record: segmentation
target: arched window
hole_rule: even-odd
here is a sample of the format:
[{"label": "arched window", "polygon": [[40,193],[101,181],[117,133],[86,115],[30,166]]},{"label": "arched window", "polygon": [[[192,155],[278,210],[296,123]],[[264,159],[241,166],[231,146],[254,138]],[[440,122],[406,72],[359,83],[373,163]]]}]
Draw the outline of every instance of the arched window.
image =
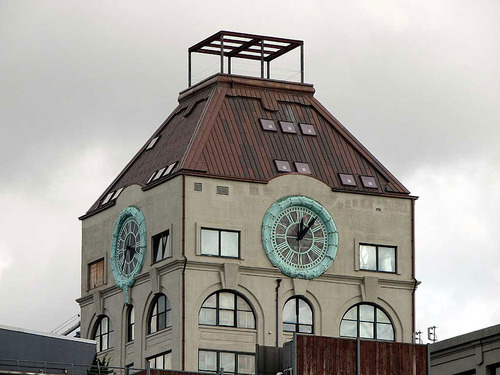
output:
[{"label": "arched window", "polygon": [[252,308],[245,298],[233,292],[227,291],[220,291],[212,294],[203,303],[199,313],[199,324],[203,325],[222,326],[244,328],[255,328],[255,317]]},{"label": "arched window", "polygon": [[135,316],[134,307],[130,305],[127,311],[127,342],[130,342],[134,340],[134,335],[135,337],[134,330]]},{"label": "arched window", "polygon": [[310,333],[314,333],[313,324],[313,313],[310,304],[304,299],[300,297],[291,297],[285,304],[283,310],[283,330],[287,332]]},{"label": "arched window", "polygon": [[368,338],[373,339],[394,341],[394,329],[391,321],[386,313],[376,305],[368,304],[358,304],[349,309],[345,314],[341,322],[340,329],[340,336],[349,337],[353,337]]},{"label": "arched window", "polygon": [[113,347],[113,331],[110,319],[104,315],[99,318],[99,319],[94,330],[92,337],[96,341],[97,345],[97,351],[100,352],[108,349]]},{"label": "arched window", "polygon": [[153,302],[153,306],[150,312],[149,319],[149,325],[148,334],[156,332],[162,330],[166,328],[171,327],[171,308],[169,300],[165,294],[158,294],[155,298]]}]

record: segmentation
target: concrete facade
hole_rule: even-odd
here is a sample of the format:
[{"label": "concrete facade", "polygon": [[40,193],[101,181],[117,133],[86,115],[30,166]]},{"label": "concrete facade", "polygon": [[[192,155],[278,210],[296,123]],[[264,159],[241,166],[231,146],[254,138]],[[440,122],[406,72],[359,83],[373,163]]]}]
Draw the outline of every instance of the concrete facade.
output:
[{"label": "concrete facade", "polygon": [[[293,336],[282,331],[281,311],[287,299],[295,295],[304,296],[312,305],[314,316],[314,334],[338,337],[341,318],[349,308],[360,302],[375,303],[386,311],[393,323],[396,341],[412,343],[413,321],[413,297],[416,285],[413,275],[413,198],[406,198],[332,191],[331,187],[312,177],[293,173],[274,178],[266,184],[181,175],[151,189],[143,191],[137,184],[125,188],[114,205],[83,220],[81,313],[82,319],[82,337],[91,337],[99,316],[106,314],[114,326],[114,347],[101,353],[112,359],[111,365],[124,366],[133,363],[136,368],[145,367],[146,358],[168,351],[172,353],[173,369],[198,370],[198,349],[228,350],[255,354],[255,344],[274,346],[277,334],[280,347]],[[339,233],[338,253],[333,264],[321,277],[311,280],[288,278],[272,265],[264,252],[261,236],[262,219],[267,209],[278,199],[290,195],[305,195],[321,203],[333,217]],[[132,204],[142,211],[146,220],[148,242],[146,262],[131,291],[131,303],[135,309],[135,341],[126,344],[126,306],[122,291],[115,286],[109,260],[113,228],[120,212]],[[255,313],[256,329],[199,326],[198,316],[202,303],[211,293],[224,289],[237,291],[249,301]],[[202,227],[240,231],[241,258],[233,259],[200,255],[200,233]],[[397,246],[397,274],[359,270],[359,243]],[[172,327],[147,336],[148,313],[155,294],[160,292],[168,296],[172,307]],[[172,257],[155,264],[152,259],[151,236],[170,229]],[[105,284],[97,288],[88,290],[88,264],[101,258],[105,260]],[[279,290],[278,313],[276,317],[275,291],[277,278],[283,279]],[[229,187],[228,195],[217,195],[217,186]],[[202,191],[195,191],[194,183],[202,183]],[[185,272],[184,296],[183,302],[183,268]],[[280,327],[276,333],[276,320]]]},{"label": "concrete facade", "polygon": [[500,325],[490,327],[469,333],[438,342],[430,345],[431,361],[431,375],[468,375],[472,374],[483,375],[496,375],[500,374]]}]

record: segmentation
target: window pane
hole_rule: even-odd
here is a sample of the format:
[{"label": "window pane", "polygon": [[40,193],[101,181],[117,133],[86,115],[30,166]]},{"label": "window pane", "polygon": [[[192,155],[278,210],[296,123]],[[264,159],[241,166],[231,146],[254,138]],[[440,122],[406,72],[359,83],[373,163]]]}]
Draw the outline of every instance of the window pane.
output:
[{"label": "window pane", "polygon": [[148,360],[150,368],[156,368],[155,362],[155,358],[152,358]]},{"label": "window pane", "polygon": [[157,301],[158,305],[158,313],[164,312],[166,309],[166,300],[164,295],[161,295],[158,299]]},{"label": "window pane", "polygon": [[239,354],[238,357],[238,373],[241,374],[255,374],[255,357],[252,355],[245,355]]},{"label": "window pane", "polygon": [[237,314],[237,326],[243,328],[255,328],[255,322],[254,317],[252,312],[242,311],[238,311]]},{"label": "window pane", "polygon": [[360,245],[360,269],[371,270],[376,270],[376,246]]},{"label": "window pane", "polygon": [[151,318],[150,327],[150,333],[152,333],[156,332],[157,329],[155,328],[157,327],[156,324],[157,317],[154,314]]},{"label": "window pane", "polygon": [[238,310],[251,311],[251,309],[249,305],[243,298],[238,296],[237,299],[237,308]]},{"label": "window pane", "polygon": [[167,353],[165,354],[164,365],[164,369],[172,369],[171,358],[171,353]]},{"label": "window pane", "polygon": [[216,311],[215,309],[207,308],[202,308],[200,311],[199,318],[199,322],[200,324],[211,325],[216,325]]},{"label": "window pane", "polygon": [[163,245],[165,246],[164,251],[163,257],[166,258],[171,256],[171,251],[169,243],[170,239],[170,238],[169,234],[166,234],[166,239],[164,238],[163,240],[165,244]]},{"label": "window pane", "polygon": [[217,371],[217,361],[216,352],[208,351],[199,351],[199,370],[216,371]]},{"label": "window pane", "polygon": [[234,309],[235,295],[232,293],[219,293],[219,307],[222,309]]},{"label": "window pane", "polygon": [[361,304],[360,306],[359,304],[360,321],[364,321],[373,322],[374,320],[374,306],[365,304]]},{"label": "window pane", "polygon": [[235,232],[229,232],[221,231],[221,256],[238,257],[239,255],[239,233]]},{"label": "window pane", "polygon": [[157,320],[158,318],[158,330],[161,330],[166,328],[166,313],[162,312],[164,313],[159,314]]},{"label": "window pane", "polygon": [[287,332],[295,332],[296,328],[295,324],[291,324],[285,323],[283,325],[283,330]]},{"label": "window pane", "polygon": [[288,323],[295,323],[297,322],[296,311],[296,299],[290,299],[285,305],[283,311],[283,322]]},{"label": "window pane", "polygon": [[160,369],[164,369],[164,367],[163,356],[159,356],[157,357],[156,358],[156,368]]},{"label": "window pane", "polygon": [[340,330],[340,334],[341,336],[352,337],[357,337],[357,322],[355,321],[351,321],[343,320],[341,323]]},{"label": "window pane", "polygon": [[312,333],[312,326],[310,325],[299,325],[299,332],[302,333]]},{"label": "window pane", "polygon": [[355,320],[357,320],[357,306],[356,306],[352,308],[345,314],[344,319]]},{"label": "window pane", "polygon": [[377,322],[386,323],[391,323],[387,315],[381,310],[377,308]]},{"label": "window pane", "polygon": [[219,325],[228,326],[234,326],[234,310],[220,310],[219,313]]},{"label": "window pane", "polygon": [[299,323],[304,324],[308,324],[312,325],[313,324],[312,317],[312,311],[309,305],[303,300],[299,300]]},{"label": "window pane", "polygon": [[382,271],[391,272],[395,272],[396,270],[395,257],[396,259],[395,252],[395,248],[389,247],[379,247],[378,251],[379,257],[379,270]]},{"label": "window pane", "polygon": [[377,339],[386,340],[394,340],[394,332],[391,324],[377,324]]},{"label": "window pane", "polygon": [[171,319],[172,313],[171,315],[171,310],[168,310],[166,314],[166,327],[171,327],[172,325]]},{"label": "window pane", "polygon": [[104,350],[108,349],[109,345],[108,347],[108,336],[107,334],[103,334],[101,338],[101,346],[102,350]]},{"label": "window pane", "polygon": [[372,323],[364,322],[360,322],[360,333],[359,337],[364,338],[374,338],[374,331],[373,333],[374,324]]},{"label": "window pane", "polygon": [[162,246],[161,239],[157,239],[156,241],[155,239],[155,252],[156,256],[155,258],[155,262],[162,260]]},{"label": "window pane", "polygon": [[201,234],[201,253],[209,255],[219,255],[219,232],[214,230],[202,229]]},{"label": "window pane", "polygon": [[221,352],[220,355],[220,367],[224,369],[224,372],[234,372],[235,370],[235,353],[227,353]]},{"label": "window pane", "polygon": [[216,306],[216,294],[214,294],[212,295],[206,299],[204,303],[203,302],[203,307],[211,307],[215,308]]}]

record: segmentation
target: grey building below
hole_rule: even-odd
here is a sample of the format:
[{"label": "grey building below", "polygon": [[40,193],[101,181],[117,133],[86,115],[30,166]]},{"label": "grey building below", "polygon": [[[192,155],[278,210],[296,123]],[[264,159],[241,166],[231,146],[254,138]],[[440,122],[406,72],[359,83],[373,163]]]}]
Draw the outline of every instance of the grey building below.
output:
[{"label": "grey building below", "polygon": [[430,346],[431,358],[431,373],[434,375],[467,375],[471,374],[486,375],[500,375],[500,325],[496,325],[487,328],[472,332],[435,343]]}]

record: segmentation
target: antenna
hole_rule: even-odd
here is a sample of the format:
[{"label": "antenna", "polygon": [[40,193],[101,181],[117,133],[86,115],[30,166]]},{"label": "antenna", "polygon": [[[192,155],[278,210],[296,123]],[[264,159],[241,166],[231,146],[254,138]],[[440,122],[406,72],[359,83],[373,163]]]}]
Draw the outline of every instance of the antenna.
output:
[{"label": "antenna", "polygon": [[417,344],[423,344],[423,342],[421,338],[422,332],[423,331],[417,331],[419,332],[414,332],[414,343]]},{"label": "antenna", "polygon": [[428,327],[428,340],[433,342],[434,344],[437,340],[438,341],[436,333],[436,326],[431,326],[433,327]]}]

